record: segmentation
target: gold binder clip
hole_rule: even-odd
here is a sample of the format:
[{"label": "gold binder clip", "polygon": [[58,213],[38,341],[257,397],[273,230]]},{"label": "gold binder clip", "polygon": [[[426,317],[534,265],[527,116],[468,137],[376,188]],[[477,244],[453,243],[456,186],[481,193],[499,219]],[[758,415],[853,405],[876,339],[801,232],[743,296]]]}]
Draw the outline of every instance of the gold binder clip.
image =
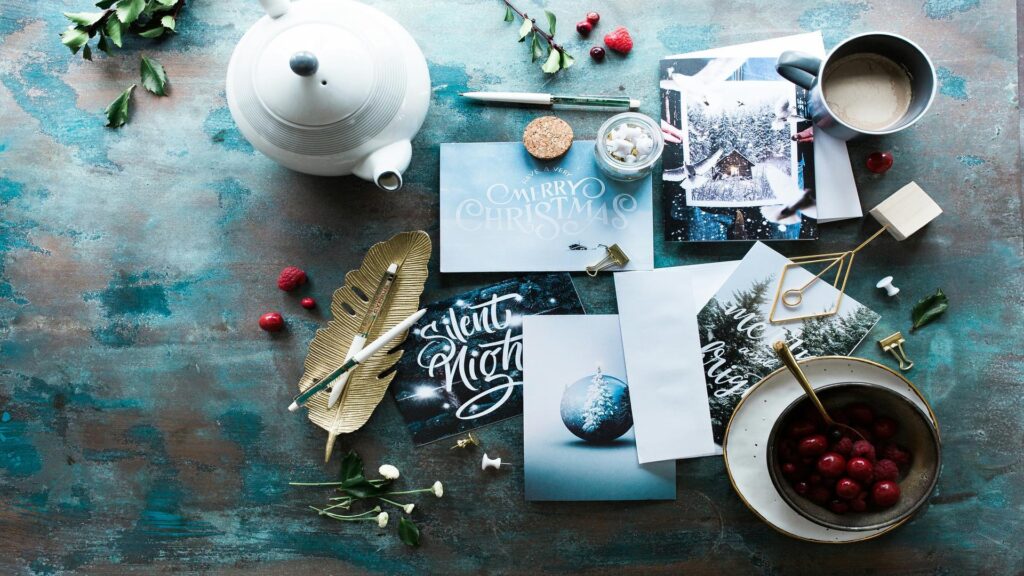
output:
[{"label": "gold binder clip", "polygon": [[905,340],[900,331],[893,334],[878,341],[883,351],[891,353],[899,362],[899,368],[902,372],[912,369],[914,364],[907,356],[903,348]]},{"label": "gold binder clip", "polygon": [[614,266],[622,267],[629,262],[629,258],[617,244],[609,246],[604,246],[606,253],[605,257],[594,265],[585,267],[587,274],[592,277],[596,277],[601,271]]}]

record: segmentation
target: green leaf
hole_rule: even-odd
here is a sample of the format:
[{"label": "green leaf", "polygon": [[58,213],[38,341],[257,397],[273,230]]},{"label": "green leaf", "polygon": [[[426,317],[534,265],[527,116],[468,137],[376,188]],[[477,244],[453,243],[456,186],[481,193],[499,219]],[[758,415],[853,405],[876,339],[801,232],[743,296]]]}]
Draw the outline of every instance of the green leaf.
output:
[{"label": "green leaf", "polygon": [[545,13],[547,17],[549,28],[548,32],[551,36],[555,36],[556,26],[556,17],[552,12],[545,10]]},{"label": "green leaf", "polygon": [[146,0],[118,0],[116,11],[117,17],[123,24],[130,24],[136,21],[146,6]]},{"label": "green leaf", "polygon": [[76,24],[84,26],[91,26],[100,20],[104,16],[105,12],[79,13],[71,13],[65,12],[63,15]]},{"label": "green leaf", "polygon": [[571,67],[574,62],[574,58],[564,51],[561,51],[560,61],[560,65],[561,69],[567,69]]},{"label": "green leaf", "polygon": [[108,37],[101,32],[100,31],[99,38],[97,45],[97,48],[105,53],[110,54],[110,49],[109,44],[107,38]]},{"label": "green leaf", "polygon": [[160,26],[142,31],[137,34],[142,37],[149,39],[153,39],[162,36],[165,31],[165,28],[161,26]]},{"label": "green leaf", "polygon": [[418,527],[410,520],[402,516],[399,521],[398,531],[401,541],[412,547],[418,547],[420,540],[420,533]]},{"label": "green leaf", "polygon": [[935,293],[922,299],[916,303],[912,310],[912,319],[913,321],[912,332],[925,325],[931,322],[946,312],[949,307],[949,303],[948,299],[941,289],[937,289]]},{"label": "green leaf", "polygon": [[134,84],[123,92],[106,108],[105,112],[108,120],[107,127],[118,128],[122,126],[128,121],[130,114],[130,110],[129,106],[133,92],[137,85]]},{"label": "green leaf", "polygon": [[363,477],[364,473],[363,462],[355,451],[350,451],[343,459],[341,463],[340,474],[340,478],[344,481],[358,477]]},{"label": "green leaf", "polygon": [[513,22],[515,18],[513,11],[510,6],[506,6],[506,10],[504,18],[505,23],[506,22]]},{"label": "green leaf", "polygon": [[105,10],[110,8],[118,0],[99,0],[95,5],[100,8]]},{"label": "green leaf", "polygon": [[83,58],[86,60],[92,61],[92,51],[90,46],[89,45],[85,45],[83,49]]},{"label": "green leaf", "polygon": [[118,47],[122,47],[122,37],[123,27],[122,23],[115,18],[111,18],[107,22],[104,30],[107,36],[109,36],[112,43]]},{"label": "green leaf", "polygon": [[519,31],[520,38],[519,40],[521,43],[532,30],[533,25],[531,20],[527,18],[528,19],[524,19]]},{"label": "green leaf", "polygon": [[559,71],[560,67],[560,52],[552,48],[546,61],[541,68],[546,73],[555,73]]},{"label": "green leaf", "polygon": [[531,61],[535,61],[539,58],[543,57],[543,46],[540,41],[539,35],[534,32],[532,43],[532,54]]},{"label": "green leaf", "polygon": [[174,17],[169,15],[161,17],[161,25],[165,28],[174,31],[176,25],[176,21]]},{"label": "green leaf", "polygon": [[361,475],[345,480],[340,488],[348,495],[357,498],[366,498],[378,496],[387,492],[391,483],[390,481],[377,484],[372,483]]},{"label": "green leaf", "polygon": [[166,96],[166,91],[167,77],[163,67],[157,60],[142,56],[140,65],[141,79],[144,88],[154,94],[160,96]]},{"label": "green leaf", "polygon": [[174,7],[177,2],[177,0],[154,0],[158,3],[164,6],[169,8]]},{"label": "green leaf", "polygon": [[77,54],[78,50],[88,43],[89,37],[87,31],[74,27],[70,27],[61,34],[61,42],[70,49],[73,54]]}]

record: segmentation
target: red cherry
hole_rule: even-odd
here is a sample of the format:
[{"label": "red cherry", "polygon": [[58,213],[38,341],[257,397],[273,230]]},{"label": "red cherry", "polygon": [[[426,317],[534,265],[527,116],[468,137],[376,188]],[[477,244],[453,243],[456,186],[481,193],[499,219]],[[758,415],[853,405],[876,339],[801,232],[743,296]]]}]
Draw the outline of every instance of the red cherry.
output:
[{"label": "red cherry", "polygon": [[270,332],[278,332],[284,328],[284,320],[282,315],[277,312],[270,312],[262,315],[259,319],[259,327],[264,330]]},{"label": "red cherry", "polygon": [[600,19],[599,13],[592,11],[587,13],[586,18],[587,21],[596,26]]},{"label": "red cherry", "polygon": [[809,499],[816,503],[824,505],[831,497],[831,492],[829,489],[822,486],[816,486],[811,488],[808,494]]},{"label": "red cherry", "polygon": [[850,509],[855,512],[861,512],[865,511],[867,507],[867,503],[866,499],[867,493],[862,491],[857,497],[850,502]]},{"label": "red cherry", "polygon": [[797,438],[815,434],[817,432],[815,424],[808,420],[797,420],[790,425],[789,430],[789,434],[793,437]]},{"label": "red cherry", "polygon": [[301,306],[306,309],[311,309],[315,308],[317,304],[314,298],[310,297],[304,297],[300,302]]},{"label": "red cherry", "polygon": [[874,466],[870,461],[862,457],[854,457],[849,460],[847,464],[847,474],[856,481],[867,483],[871,481],[874,473]]},{"label": "red cherry", "polygon": [[878,174],[883,174],[889,170],[892,167],[894,160],[892,153],[888,152],[879,152],[877,151],[872,153],[867,157],[866,166],[871,172]]},{"label": "red cherry", "polygon": [[835,488],[836,495],[840,498],[846,500],[851,500],[857,497],[861,492],[861,484],[850,478],[842,478],[837,481]]},{"label": "red cherry", "polygon": [[832,451],[839,453],[845,457],[849,457],[852,453],[853,449],[853,443],[852,439],[844,435],[840,440],[832,445],[831,450]]},{"label": "red cherry", "polygon": [[874,423],[872,429],[875,439],[880,440],[887,440],[893,437],[898,430],[898,423],[890,417],[882,416],[877,419]]},{"label": "red cherry", "polygon": [[604,48],[599,46],[595,46],[590,49],[589,53],[593,60],[600,62],[604,60],[606,53]]},{"label": "red cherry", "polygon": [[851,420],[859,424],[870,424],[874,418],[874,412],[870,407],[863,403],[854,403],[846,407],[846,411]]},{"label": "red cherry", "polygon": [[872,500],[878,507],[887,508],[893,506],[898,502],[900,495],[900,490],[899,485],[895,482],[887,480],[875,483],[872,489]]},{"label": "red cherry", "polygon": [[808,478],[809,483],[813,486],[821,485],[823,479],[822,479],[821,475],[816,473],[812,473]]},{"label": "red cherry", "polygon": [[841,455],[834,452],[828,452],[820,457],[816,466],[821,475],[827,478],[835,478],[841,476],[846,470],[846,459]]},{"label": "red cherry", "polygon": [[800,474],[800,468],[796,464],[790,463],[784,463],[781,468],[782,474],[788,478],[797,478]]},{"label": "red cherry", "polygon": [[798,444],[798,453],[802,456],[816,456],[822,454],[827,450],[828,444],[826,437],[820,434],[815,435],[802,438]]},{"label": "red cherry", "polygon": [[833,499],[829,504],[829,509],[834,513],[842,515],[846,513],[849,509],[848,503],[838,499]]},{"label": "red cherry", "polygon": [[807,494],[810,488],[809,484],[805,481],[797,481],[793,486],[795,491],[799,494],[803,495]]},{"label": "red cherry", "polygon": [[576,28],[577,32],[582,36],[588,36],[593,29],[593,24],[586,20],[577,23]]}]

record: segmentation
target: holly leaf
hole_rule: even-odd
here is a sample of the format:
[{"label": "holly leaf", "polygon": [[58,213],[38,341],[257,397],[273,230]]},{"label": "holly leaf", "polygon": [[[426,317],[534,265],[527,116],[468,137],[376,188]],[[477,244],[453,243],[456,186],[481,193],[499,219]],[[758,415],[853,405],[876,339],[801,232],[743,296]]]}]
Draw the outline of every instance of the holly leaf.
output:
[{"label": "holly leaf", "polygon": [[533,25],[531,20],[525,17],[519,31],[520,38],[519,40],[521,43],[532,30]]},{"label": "holly leaf", "polygon": [[99,35],[99,39],[97,43],[97,48],[105,53],[110,54],[110,49],[109,44],[106,36],[101,32]]},{"label": "holly leaf", "polygon": [[420,542],[420,533],[418,527],[410,520],[402,516],[399,521],[398,532],[402,542],[412,547],[418,547]]},{"label": "holly leaf", "polygon": [[87,44],[89,37],[88,33],[84,30],[74,27],[70,27],[61,34],[61,42],[70,49],[73,54],[77,54],[80,49]]},{"label": "holly leaf", "polygon": [[142,31],[137,34],[142,37],[149,39],[153,39],[162,36],[165,31],[165,28],[161,26],[160,26]]},{"label": "holly leaf", "polygon": [[935,293],[920,300],[916,303],[912,310],[912,315],[913,325],[911,331],[915,331],[919,328],[931,322],[946,312],[949,307],[949,303],[948,299],[941,289],[937,289]]},{"label": "holly leaf", "polygon": [[564,51],[560,51],[560,69],[567,69],[572,66],[574,62],[574,58]]},{"label": "holly leaf", "polygon": [[558,72],[560,68],[560,51],[553,49],[551,49],[546,61],[541,68],[544,72],[550,74]]},{"label": "holly leaf", "polygon": [[137,85],[134,84],[123,92],[106,108],[105,112],[108,120],[107,127],[118,128],[124,125],[128,121],[130,114],[130,103],[132,94]]},{"label": "holly leaf", "polygon": [[83,49],[83,54],[82,52],[83,57],[85,60],[92,61],[92,51],[90,46],[89,45],[85,45]]},{"label": "holly leaf", "polygon": [[125,24],[130,24],[136,21],[146,6],[146,0],[118,0],[116,4],[116,14],[118,19]]},{"label": "holly leaf", "polygon": [[551,36],[555,36],[556,26],[556,17],[552,12],[545,10],[545,13],[547,17],[549,28],[548,32]]},{"label": "holly leaf", "polygon": [[535,61],[539,58],[543,57],[543,47],[537,34],[534,32],[532,42],[532,48],[531,46],[532,53],[531,62]]},{"label": "holly leaf", "polygon": [[169,15],[161,17],[161,25],[168,30],[175,31],[176,21],[174,17]]},{"label": "holly leaf", "polygon": [[115,18],[111,18],[107,22],[104,29],[105,33],[110,39],[112,43],[118,47],[122,47],[122,37],[123,27],[122,23]]},{"label": "holly leaf", "polygon": [[163,67],[157,60],[142,56],[140,65],[141,79],[144,88],[150,92],[158,96],[166,96],[167,77]]},{"label": "holly leaf", "polygon": [[350,451],[343,459],[341,463],[340,474],[340,478],[344,481],[358,477],[362,478],[364,473],[363,462],[355,451]]},{"label": "holly leaf", "polygon": [[77,25],[86,26],[86,27],[91,26],[100,20],[104,16],[105,12],[79,13],[71,13],[65,12],[64,16]]},{"label": "holly leaf", "polygon": [[513,11],[510,6],[506,6],[506,10],[504,18],[505,23],[506,22],[513,22],[515,18],[514,15]]}]

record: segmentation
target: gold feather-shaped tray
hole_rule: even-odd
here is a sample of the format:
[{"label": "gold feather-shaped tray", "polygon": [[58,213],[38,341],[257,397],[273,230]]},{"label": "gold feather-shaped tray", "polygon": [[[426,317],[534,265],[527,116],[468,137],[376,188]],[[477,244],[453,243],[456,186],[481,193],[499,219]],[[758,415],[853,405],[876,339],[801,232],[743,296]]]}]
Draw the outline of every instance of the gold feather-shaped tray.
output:
[{"label": "gold feather-shaped tray", "polygon": [[[343,364],[350,345],[360,328],[371,298],[387,269],[392,263],[399,264],[399,269],[385,305],[367,337],[369,343],[419,309],[419,302],[428,274],[428,264],[431,254],[431,241],[427,233],[419,231],[401,233],[370,248],[359,269],[348,271],[345,277],[345,284],[333,293],[331,308],[332,318],[325,328],[318,330],[309,347],[303,375],[297,386],[301,392]],[[306,404],[309,421],[328,432],[324,461],[329,461],[338,435],[355,431],[365,424],[382,398],[395,375],[394,370],[384,376],[401,358],[402,350],[391,351],[402,342],[397,339],[392,345],[384,347],[356,368],[349,378],[339,401],[331,409],[327,409],[330,388],[313,395]]]}]

